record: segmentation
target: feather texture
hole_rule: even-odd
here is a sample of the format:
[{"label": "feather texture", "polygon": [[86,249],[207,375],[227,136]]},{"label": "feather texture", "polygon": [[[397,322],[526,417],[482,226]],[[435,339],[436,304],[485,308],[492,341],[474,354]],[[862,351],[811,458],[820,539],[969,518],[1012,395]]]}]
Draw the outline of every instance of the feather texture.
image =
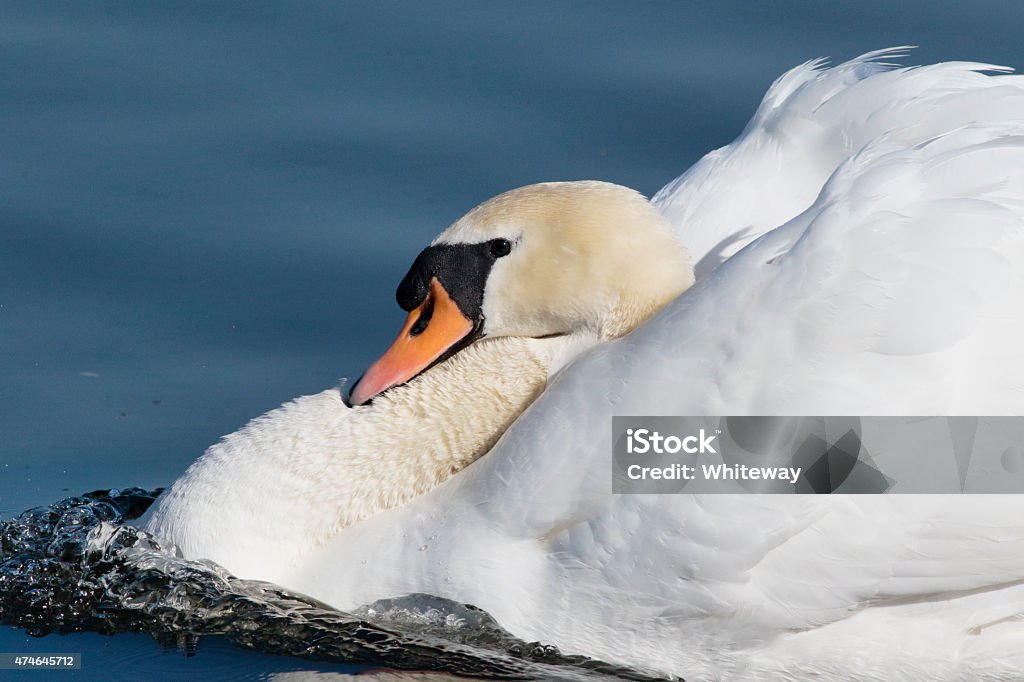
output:
[{"label": "feather texture", "polygon": [[561,373],[485,457],[428,495],[348,530],[292,578],[294,585],[344,608],[405,592],[427,592],[479,604],[519,636],[552,641],[564,649],[699,679],[1010,679],[1024,670],[1024,497],[865,496],[849,497],[611,495],[609,426],[613,414],[1024,414],[1024,78],[989,74],[999,68],[963,62],[900,70],[878,62],[895,55],[882,51],[827,70],[809,63],[778,79],[742,136],[711,154],[653,198],[698,263],[698,283],[638,331],[590,351]]},{"label": "feather texture", "polygon": [[[748,126],[733,143],[706,156],[652,199],[696,263],[697,283],[636,331],[592,348],[559,372],[486,455],[422,495],[332,529],[301,557],[271,561],[262,575],[344,609],[408,593],[423,592],[480,605],[518,637],[552,642],[565,650],[696,680],[1004,680],[1024,677],[1024,496],[904,496],[612,495],[610,425],[612,415],[862,415],[1024,414],[1024,80],[992,65],[958,63],[899,69],[887,63],[899,50],[872,53],[833,68],[809,61],[775,82]],[[227,479],[254,435],[291,443],[268,422],[255,422],[249,435],[216,446]],[[283,542],[295,536],[287,513],[270,521]],[[242,550],[237,559],[258,573],[267,556]],[[267,483],[254,473],[247,494],[258,500]],[[536,375],[528,368],[519,388],[531,399]],[[299,507],[314,522],[319,511],[306,499]],[[301,457],[303,448],[292,442],[281,457]],[[316,475],[303,468],[299,482],[316,483]],[[211,511],[194,532],[219,521]]]}]

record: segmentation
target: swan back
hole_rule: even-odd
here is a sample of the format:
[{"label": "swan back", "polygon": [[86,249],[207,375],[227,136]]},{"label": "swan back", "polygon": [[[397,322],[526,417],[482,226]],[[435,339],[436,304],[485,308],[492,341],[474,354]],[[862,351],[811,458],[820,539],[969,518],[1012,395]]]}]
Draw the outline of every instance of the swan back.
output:
[{"label": "swan back", "polygon": [[[837,132],[858,128],[844,111],[857,109],[864,132],[881,117],[889,127],[849,149],[844,139],[823,142],[831,157],[798,154],[802,144],[769,127],[788,118],[785,109],[755,120],[735,145],[708,158],[662,193],[662,207],[698,258],[716,253],[723,236],[755,226],[729,258],[633,333],[595,349],[566,369],[482,460],[431,493],[338,538],[337,546],[396,568],[357,580],[347,571],[322,594],[343,607],[402,592],[422,591],[476,603],[521,636],[547,639],[568,649],[699,679],[752,679],[825,676],[838,672],[867,679],[923,679],[959,670],[970,678],[1011,679],[1018,672],[1024,592],[1019,586],[1024,502],[1015,497],[839,496],[612,495],[610,425],[614,414],[1024,414],[1024,116],[1024,85],[1019,77],[983,75],[984,65],[941,65],[914,70],[890,70],[858,61],[830,73],[806,67],[767,106],[769,110],[834,77],[830,99],[792,118],[799,125],[852,87],[861,93],[814,124]],[[851,657],[848,641],[893,654],[882,662]],[[780,188],[781,199],[759,219],[759,187]],[[338,556],[328,551],[316,556],[294,582],[300,584]],[[776,176],[802,178],[810,185],[790,192]],[[730,202],[727,188],[734,186],[747,203]],[[778,153],[796,167],[778,167]],[[755,138],[778,142],[758,148]],[[931,103],[917,110],[915,97]]]}]

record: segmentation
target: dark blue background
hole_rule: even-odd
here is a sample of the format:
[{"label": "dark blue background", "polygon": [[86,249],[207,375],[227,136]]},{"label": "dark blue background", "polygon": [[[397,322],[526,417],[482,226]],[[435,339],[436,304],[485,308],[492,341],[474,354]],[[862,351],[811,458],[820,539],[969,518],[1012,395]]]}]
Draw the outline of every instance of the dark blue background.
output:
[{"label": "dark blue background", "polygon": [[935,2],[784,3],[466,2],[398,3],[45,3],[37,1],[0,4],[0,516],[73,493],[114,486],[167,484],[214,439],[289,398],[330,386],[342,375],[356,375],[386,346],[402,320],[392,291],[415,255],[433,236],[472,205],[506,188],[542,180],[600,178],[654,192],[705,153],[737,136],[771,82],[786,69],[816,56],[844,59],[881,46],[921,44],[910,60],[975,59],[1020,66],[1024,3],[1006,1],[947,8]]}]

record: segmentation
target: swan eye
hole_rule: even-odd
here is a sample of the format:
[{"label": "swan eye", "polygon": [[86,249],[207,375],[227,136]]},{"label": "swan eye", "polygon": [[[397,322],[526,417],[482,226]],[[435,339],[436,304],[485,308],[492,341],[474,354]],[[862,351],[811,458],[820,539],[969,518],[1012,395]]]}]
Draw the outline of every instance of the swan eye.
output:
[{"label": "swan eye", "polygon": [[498,258],[508,255],[510,253],[512,246],[508,240],[500,238],[490,241],[490,252],[493,257]]}]

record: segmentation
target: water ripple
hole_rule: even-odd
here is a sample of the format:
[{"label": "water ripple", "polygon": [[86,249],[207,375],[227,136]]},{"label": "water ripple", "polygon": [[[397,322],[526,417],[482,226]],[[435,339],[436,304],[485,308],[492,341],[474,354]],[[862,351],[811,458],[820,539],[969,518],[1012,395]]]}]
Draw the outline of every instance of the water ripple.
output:
[{"label": "water ripple", "polygon": [[187,560],[163,550],[152,536],[124,523],[140,516],[161,491],[133,488],[88,493],[27,511],[0,525],[0,622],[20,627],[33,636],[89,631],[107,634],[138,632],[151,634],[160,646],[195,656],[201,637],[222,636],[236,646],[263,652],[366,667],[437,672],[484,679],[653,680],[634,671],[577,656],[565,656],[552,646],[521,641],[503,630],[488,614],[478,608],[427,595],[413,595],[377,602],[349,614],[269,583],[237,579],[213,562]]}]

